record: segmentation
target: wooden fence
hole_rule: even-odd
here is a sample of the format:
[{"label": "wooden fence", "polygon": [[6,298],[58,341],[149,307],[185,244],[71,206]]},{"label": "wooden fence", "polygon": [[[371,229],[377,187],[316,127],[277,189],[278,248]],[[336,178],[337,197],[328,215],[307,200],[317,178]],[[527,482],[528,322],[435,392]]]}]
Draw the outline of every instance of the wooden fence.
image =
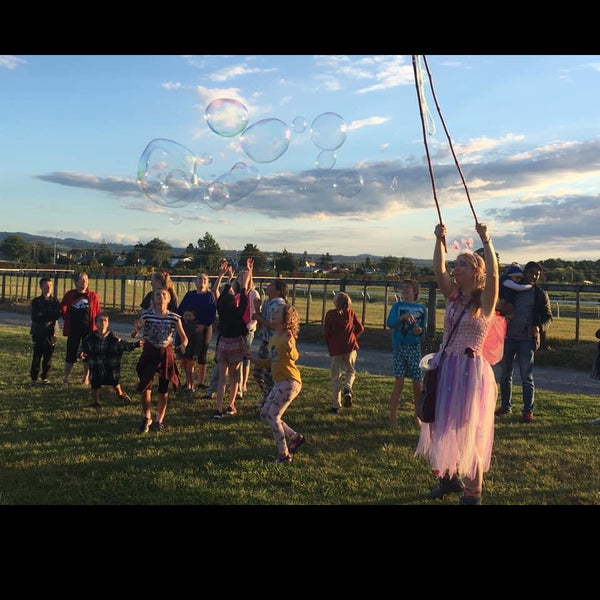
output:
[{"label": "wooden fence", "polygon": [[[333,298],[338,291],[344,291],[351,296],[354,308],[366,327],[385,329],[387,315],[394,302],[399,299],[399,281],[320,278],[284,278],[289,286],[288,300],[299,312],[303,323],[322,324],[327,310],[333,308]],[[89,274],[90,288],[98,293],[103,309],[128,314],[136,314],[140,309],[140,303],[151,287],[151,275],[105,275]],[[554,317],[574,318],[574,341],[579,344],[580,319],[600,319],[600,285],[562,284],[540,284],[550,295]],[[41,271],[35,270],[7,270],[1,270],[0,302],[28,303],[41,292],[38,283],[41,276],[50,276],[54,281],[54,293],[60,300],[66,291],[74,287],[72,270]],[[428,307],[428,329],[430,337],[435,334],[439,313],[444,305],[435,282],[422,282],[419,300]],[[187,291],[195,289],[195,276],[183,276],[171,275],[180,301]],[[264,298],[266,286],[273,278],[255,277],[254,282],[259,292]]]}]

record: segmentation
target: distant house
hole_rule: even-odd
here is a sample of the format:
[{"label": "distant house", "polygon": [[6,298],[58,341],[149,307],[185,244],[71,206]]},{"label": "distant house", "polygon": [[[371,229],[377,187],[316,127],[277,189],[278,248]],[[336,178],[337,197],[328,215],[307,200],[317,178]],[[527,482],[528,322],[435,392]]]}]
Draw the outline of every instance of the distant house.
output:
[{"label": "distant house", "polygon": [[188,263],[193,261],[192,257],[186,256],[184,257],[173,257],[169,259],[169,264],[170,268],[174,268],[177,264],[182,263]]}]

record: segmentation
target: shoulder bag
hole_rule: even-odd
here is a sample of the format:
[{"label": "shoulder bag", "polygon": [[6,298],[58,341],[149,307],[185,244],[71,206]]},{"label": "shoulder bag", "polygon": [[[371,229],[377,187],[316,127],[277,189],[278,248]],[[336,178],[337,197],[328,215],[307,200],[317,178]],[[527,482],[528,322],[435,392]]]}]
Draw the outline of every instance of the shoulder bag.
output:
[{"label": "shoulder bag", "polygon": [[438,378],[438,371],[443,355],[443,349],[448,345],[455,330],[471,303],[470,301],[465,307],[463,311],[453,327],[448,337],[444,346],[439,352],[439,360],[435,367],[429,369],[425,372],[423,380],[423,387],[416,403],[416,413],[418,418],[425,423],[431,423],[435,421],[435,416],[436,394]]}]

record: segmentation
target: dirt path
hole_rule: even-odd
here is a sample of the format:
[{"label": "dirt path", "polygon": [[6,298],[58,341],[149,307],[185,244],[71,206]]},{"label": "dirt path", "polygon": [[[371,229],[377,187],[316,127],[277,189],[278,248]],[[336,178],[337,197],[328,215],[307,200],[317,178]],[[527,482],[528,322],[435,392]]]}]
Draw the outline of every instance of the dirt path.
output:
[{"label": "dirt path", "polygon": [[[600,381],[592,380],[587,372],[551,367],[535,366],[534,373],[536,389],[567,393],[578,393],[586,395],[598,395],[600,391]],[[358,352],[358,357],[356,367],[359,372],[366,372],[377,375],[392,376],[392,358],[391,347],[389,352],[361,348]],[[329,358],[324,344],[303,342],[299,340],[298,347],[300,355],[298,362],[301,366],[325,368],[329,368]],[[29,327],[30,323],[29,314],[21,312],[0,311],[0,324]],[[121,337],[128,338],[132,328],[131,324],[115,321],[111,323],[111,329]],[[520,385],[520,377],[517,366],[514,376],[514,385]]]}]

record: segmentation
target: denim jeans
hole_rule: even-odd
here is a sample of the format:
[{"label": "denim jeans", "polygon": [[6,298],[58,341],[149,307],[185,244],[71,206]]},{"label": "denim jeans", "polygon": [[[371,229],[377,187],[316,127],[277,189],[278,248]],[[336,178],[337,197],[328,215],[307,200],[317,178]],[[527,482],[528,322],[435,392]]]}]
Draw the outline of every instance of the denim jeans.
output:
[{"label": "denim jeans", "polygon": [[513,370],[515,357],[517,357],[522,383],[523,412],[533,412],[534,406],[534,390],[535,388],[533,376],[534,356],[534,342],[533,338],[522,340],[517,340],[506,337],[504,344],[504,353],[500,365],[500,370],[499,379],[501,398],[501,407],[507,410],[512,410],[512,392]]}]

